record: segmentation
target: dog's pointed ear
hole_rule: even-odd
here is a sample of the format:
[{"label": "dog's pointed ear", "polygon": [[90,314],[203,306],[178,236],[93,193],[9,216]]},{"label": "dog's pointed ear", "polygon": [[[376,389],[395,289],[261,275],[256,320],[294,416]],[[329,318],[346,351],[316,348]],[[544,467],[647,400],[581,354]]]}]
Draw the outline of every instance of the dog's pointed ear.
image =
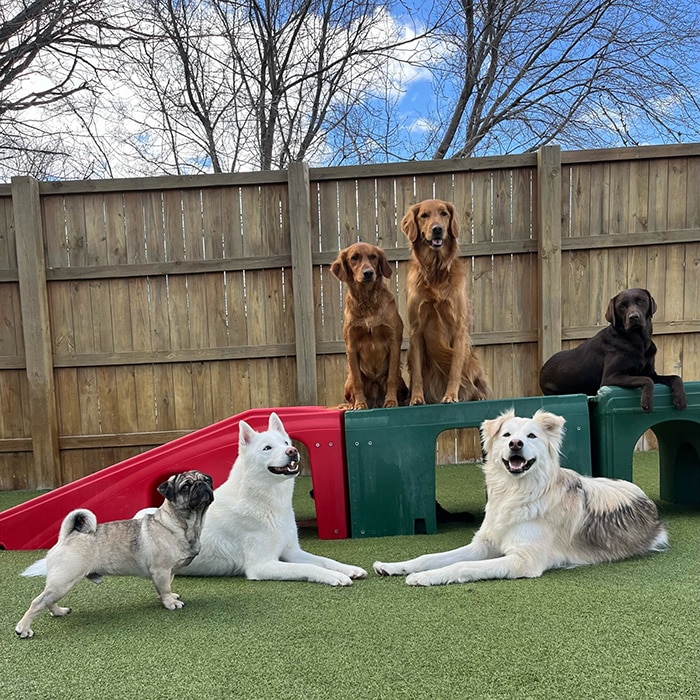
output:
[{"label": "dog's pointed ear", "polygon": [[269,417],[268,430],[273,431],[280,432],[286,435],[286,431],[281,420],[276,412],[272,412]]},{"label": "dog's pointed ear", "polygon": [[174,501],[176,497],[177,493],[175,486],[175,476],[172,476],[166,481],[162,483],[157,487],[157,491],[168,501]]},{"label": "dog's pointed ear", "polygon": [[348,278],[348,275],[346,263],[346,251],[343,250],[339,252],[338,256],[331,266],[331,272],[336,278],[342,282],[347,282]]},{"label": "dog's pointed ear", "polygon": [[503,412],[498,418],[483,421],[480,431],[481,433],[481,441],[484,452],[488,453],[493,442],[498,435],[504,423],[515,416],[514,409]]},{"label": "dog's pointed ear", "polygon": [[605,315],[606,321],[612,325],[616,325],[615,310],[615,304],[617,297],[617,295],[610,299]]},{"label": "dog's pointed ear", "polygon": [[413,204],[405,214],[401,222],[401,230],[408,238],[411,243],[415,242],[418,236],[418,228],[416,220],[416,214],[421,204]]},{"label": "dog's pointed ear", "polygon": [[657,309],[657,305],[655,300],[649,291],[645,289],[644,292],[647,294],[649,302],[649,308],[648,312],[647,317],[650,318],[656,313]]},{"label": "dog's pointed ear", "polygon": [[389,278],[392,273],[392,268],[389,263],[386,256],[385,252],[381,248],[377,248],[379,259],[379,267],[384,277]]},{"label": "dog's pointed ear", "polygon": [[450,215],[450,221],[448,231],[448,235],[451,235],[454,239],[458,239],[459,235],[459,225],[457,219],[455,206],[450,202],[444,202],[445,205]]},{"label": "dog's pointed ear", "polygon": [[250,425],[244,420],[239,420],[239,448],[242,448],[250,444],[255,437],[256,433]]}]

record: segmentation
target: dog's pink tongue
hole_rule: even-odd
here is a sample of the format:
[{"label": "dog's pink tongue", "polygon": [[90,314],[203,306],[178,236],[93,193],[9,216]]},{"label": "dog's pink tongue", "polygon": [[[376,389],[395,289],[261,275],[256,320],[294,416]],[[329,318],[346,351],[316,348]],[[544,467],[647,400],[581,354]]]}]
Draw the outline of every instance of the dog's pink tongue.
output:
[{"label": "dog's pink tongue", "polygon": [[522,471],[526,461],[522,456],[516,455],[512,455],[509,459],[509,464],[511,471]]},{"label": "dog's pink tongue", "polygon": [[431,242],[432,246],[438,248],[442,246],[443,244],[443,240],[441,239],[436,238],[431,240]]}]

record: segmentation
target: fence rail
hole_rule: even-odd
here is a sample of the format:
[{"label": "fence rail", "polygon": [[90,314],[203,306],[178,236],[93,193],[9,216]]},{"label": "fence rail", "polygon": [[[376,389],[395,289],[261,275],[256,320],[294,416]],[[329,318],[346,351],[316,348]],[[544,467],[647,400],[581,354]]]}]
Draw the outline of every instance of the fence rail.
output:
[{"label": "fence rail", "polygon": [[[0,489],[52,487],[70,481],[180,435],[252,407],[341,403],[345,371],[342,328],[343,288],[328,270],[339,250],[360,238],[383,247],[396,272],[389,281],[405,320],[405,280],[410,253],[398,223],[410,204],[432,196],[453,201],[459,214],[461,250],[470,267],[469,290],[474,312],[472,336],[498,397],[535,395],[539,365],[553,352],[591,336],[602,326],[608,299],[624,287],[650,288],[659,306],[655,321],[659,370],[679,373],[687,380],[700,380],[700,144],[568,152],[552,147],[516,156],[335,168],[311,168],[300,162],[281,172],[70,182],[40,182],[23,176],[0,188]],[[438,461],[462,461],[480,453],[475,431],[450,431],[438,440]]]}]

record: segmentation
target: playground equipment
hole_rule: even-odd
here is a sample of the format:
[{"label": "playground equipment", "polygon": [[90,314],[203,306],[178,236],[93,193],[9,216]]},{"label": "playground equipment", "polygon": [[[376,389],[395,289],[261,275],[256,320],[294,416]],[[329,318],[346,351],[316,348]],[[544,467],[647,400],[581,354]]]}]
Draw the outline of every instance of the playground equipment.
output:
[{"label": "playground equipment", "polygon": [[603,387],[595,398],[582,395],[535,397],[347,412],[321,407],[289,407],[246,411],[114,465],[0,513],[0,547],[7,549],[45,549],[55,544],[61,519],[73,508],[86,507],[94,511],[100,521],[128,518],[141,508],[161,504],[156,486],[175,472],[196,468],[212,475],[216,487],[225,480],[238,453],[238,421],[244,420],[257,430],[265,430],[270,412],[277,411],[291,437],[302,443],[308,451],[319,538],[332,539],[436,532],[435,493],[435,444],[439,434],[449,429],[474,427],[512,407],[519,416],[530,416],[541,407],[566,418],[562,455],[563,464],[582,473],[632,480],[632,453],[639,436],[653,428],[659,442],[661,498],[678,504],[700,504],[700,382],[685,382],[689,408],[682,412],[673,408],[668,387],[655,386],[655,411],[645,415],[639,405],[639,390]]},{"label": "playground equipment", "polygon": [[575,395],[492,400],[349,412],[345,415],[345,434],[352,537],[362,537],[424,533],[436,533],[435,480],[435,444],[440,433],[453,428],[479,427],[484,420],[494,418],[512,407],[518,416],[531,416],[540,408],[563,416],[566,420],[566,430],[562,450],[564,464],[584,474],[591,475],[590,435],[587,396]]},{"label": "playground equipment", "polygon": [[670,388],[663,385],[654,385],[654,407],[652,413],[644,413],[639,406],[639,391],[614,387],[603,387],[589,401],[591,415],[592,455],[595,475],[632,480],[633,474],[632,461],[634,446],[646,430],[652,429],[658,440],[660,484],[660,498],[665,501],[687,505],[700,505],[700,382],[684,382],[689,407],[681,412],[673,407]]},{"label": "playground equipment", "polygon": [[51,547],[56,541],[61,521],[68,512],[78,507],[85,507],[95,512],[99,522],[130,518],[138,509],[162,504],[162,497],[157,492],[157,486],[174,473],[191,469],[198,469],[212,476],[216,487],[227,478],[238,452],[238,424],[243,419],[258,431],[266,429],[270,412],[275,410],[281,418],[290,437],[303,443],[309,455],[319,537],[328,539],[348,537],[348,522],[341,412],[319,407],[287,407],[275,409],[253,409],[216,423],[82,478],[0,513],[0,546],[6,549],[41,549]]}]

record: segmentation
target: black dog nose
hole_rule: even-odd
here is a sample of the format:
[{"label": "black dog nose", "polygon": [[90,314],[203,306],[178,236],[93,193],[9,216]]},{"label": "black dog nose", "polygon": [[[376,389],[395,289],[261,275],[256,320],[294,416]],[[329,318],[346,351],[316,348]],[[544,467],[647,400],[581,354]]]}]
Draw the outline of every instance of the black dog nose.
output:
[{"label": "black dog nose", "polygon": [[522,450],[523,446],[523,442],[518,439],[514,439],[509,442],[509,448],[514,451],[517,451]]},{"label": "black dog nose", "polygon": [[374,275],[374,271],[370,268],[363,271],[363,276],[365,280],[370,280],[372,279]]},{"label": "black dog nose", "polygon": [[434,237],[441,238],[443,235],[444,230],[442,226],[440,225],[434,225],[431,230],[432,230],[432,234]]},{"label": "black dog nose", "polygon": [[635,312],[631,312],[628,317],[631,320],[638,320],[641,316],[641,314],[637,311],[633,311]]}]

